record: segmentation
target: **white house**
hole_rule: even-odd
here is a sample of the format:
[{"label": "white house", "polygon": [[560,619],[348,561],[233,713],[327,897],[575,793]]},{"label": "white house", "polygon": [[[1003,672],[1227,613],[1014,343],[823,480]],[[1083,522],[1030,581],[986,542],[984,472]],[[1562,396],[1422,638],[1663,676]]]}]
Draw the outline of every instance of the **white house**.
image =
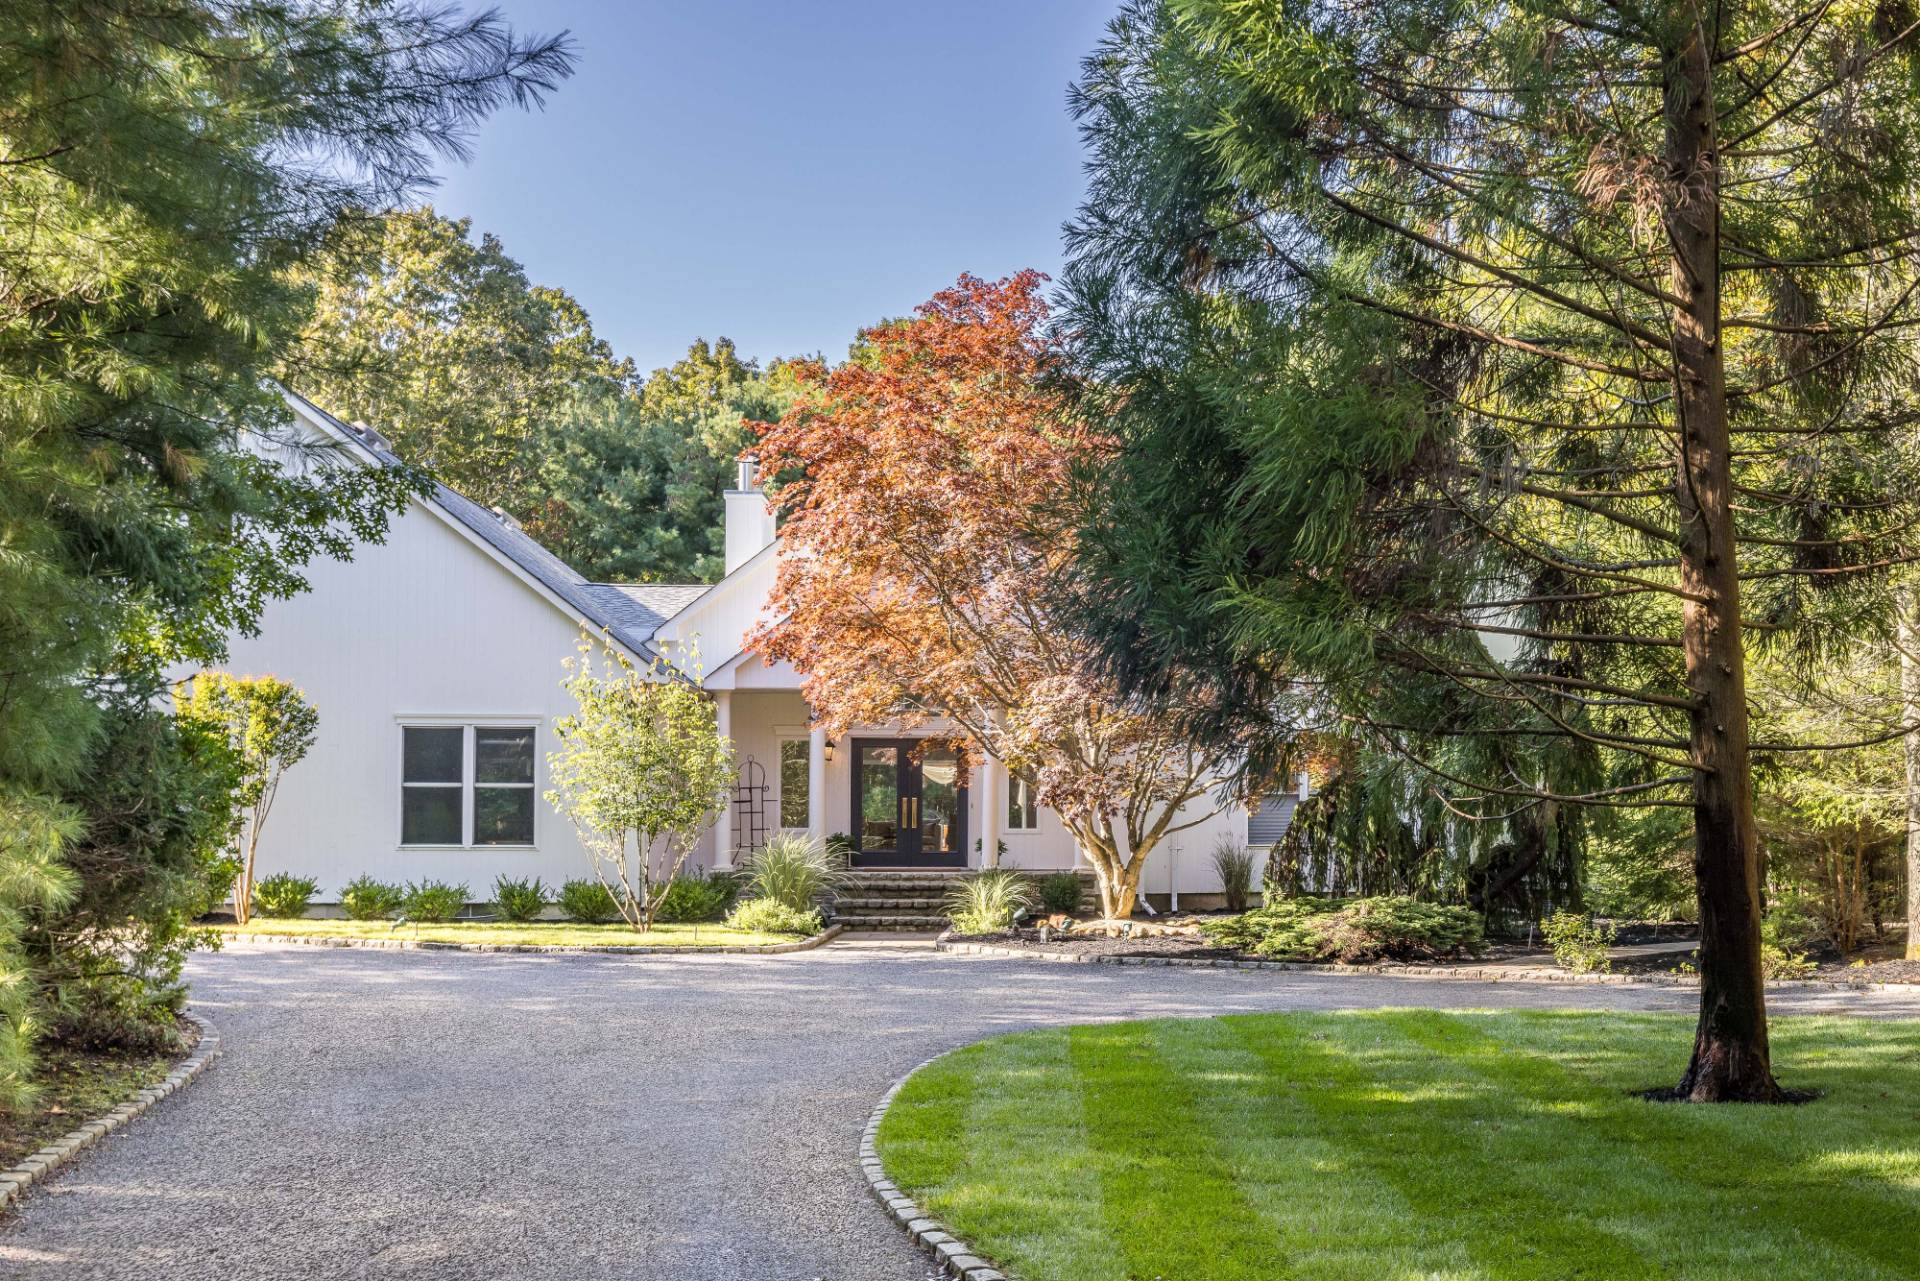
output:
[{"label": "white house", "polygon": [[[586,581],[506,518],[443,486],[410,503],[383,544],[359,546],[351,562],[315,562],[309,592],[268,606],[257,636],[232,639],[229,670],[275,675],[300,687],[319,710],[319,736],[310,754],[287,774],[260,846],[260,875],[283,871],[315,877],[327,902],[353,877],[464,882],[483,900],[497,875],[561,881],[592,874],[588,857],[566,819],[543,801],[555,719],[572,709],[560,686],[563,659],[575,653],[583,628],[602,633],[643,668],[658,655],[681,661],[696,649],[721,727],[736,744],[737,774],[733,802],[693,857],[701,867],[734,867],[776,830],[853,836],[857,868],[964,869],[1002,841],[1005,864],[1026,869],[1072,869],[1079,860],[1072,836],[999,766],[977,769],[963,787],[952,757],[935,750],[916,756],[899,726],[871,725],[832,742],[811,725],[798,671],[767,663],[742,644],[764,610],[779,550],[768,506],[744,466],[739,487],[725,495],[725,577],[713,585],[605,584]],[[1254,816],[1232,807],[1171,838],[1151,856],[1143,887],[1152,902],[1218,892],[1208,852],[1223,835],[1264,845],[1283,832],[1294,797],[1270,801]],[[288,396],[299,425],[368,467],[398,462],[376,430],[343,422],[298,396]]]}]

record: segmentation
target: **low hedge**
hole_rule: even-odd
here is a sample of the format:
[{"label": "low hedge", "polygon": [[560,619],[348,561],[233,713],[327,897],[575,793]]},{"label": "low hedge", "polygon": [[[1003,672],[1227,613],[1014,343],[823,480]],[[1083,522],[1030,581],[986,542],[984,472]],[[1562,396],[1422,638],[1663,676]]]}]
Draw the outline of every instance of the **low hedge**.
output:
[{"label": "low hedge", "polygon": [[1202,928],[1214,942],[1262,957],[1287,960],[1365,964],[1383,960],[1419,961],[1478,954],[1485,944],[1481,918],[1469,908],[1421,902],[1403,895],[1343,900],[1303,897],[1278,900],[1240,915],[1204,923]]}]

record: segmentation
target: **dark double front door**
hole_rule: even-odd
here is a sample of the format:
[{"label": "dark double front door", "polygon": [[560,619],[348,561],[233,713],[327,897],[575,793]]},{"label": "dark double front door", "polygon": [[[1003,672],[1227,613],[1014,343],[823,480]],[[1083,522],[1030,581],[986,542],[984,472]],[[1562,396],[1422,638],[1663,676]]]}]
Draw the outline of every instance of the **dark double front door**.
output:
[{"label": "dark double front door", "polygon": [[855,866],[962,867],[967,863],[965,823],[967,789],[959,783],[959,760],[950,748],[931,748],[914,755],[915,739],[854,739],[852,812],[856,817]]}]

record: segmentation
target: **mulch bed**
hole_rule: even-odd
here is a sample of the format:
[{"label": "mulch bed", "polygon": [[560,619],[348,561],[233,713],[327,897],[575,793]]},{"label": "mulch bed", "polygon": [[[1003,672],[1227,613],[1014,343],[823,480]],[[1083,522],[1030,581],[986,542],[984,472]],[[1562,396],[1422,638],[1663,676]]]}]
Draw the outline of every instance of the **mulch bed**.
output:
[{"label": "mulch bed", "polygon": [[91,1052],[48,1045],[40,1050],[36,1081],[42,1093],[36,1106],[15,1114],[0,1110],[0,1170],[7,1169],[34,1152],[113,1109],[143,1089],[160,1083],[180,1060],[191,1053],[201,1034],[192,1022],[181,1021],[182,1047],[174,1054]]}]

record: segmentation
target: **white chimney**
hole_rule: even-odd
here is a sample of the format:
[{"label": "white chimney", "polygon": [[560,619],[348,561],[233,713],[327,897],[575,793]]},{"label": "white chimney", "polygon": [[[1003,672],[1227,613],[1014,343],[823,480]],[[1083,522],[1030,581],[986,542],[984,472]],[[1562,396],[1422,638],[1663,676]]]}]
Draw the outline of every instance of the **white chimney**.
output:
[{"label": "white chimney", "polygon": [[756,460],[748,456],[740,460],[736,488],[724,492],[724,569],[730,574],[774,540],[776,522],[758,482]]}]

